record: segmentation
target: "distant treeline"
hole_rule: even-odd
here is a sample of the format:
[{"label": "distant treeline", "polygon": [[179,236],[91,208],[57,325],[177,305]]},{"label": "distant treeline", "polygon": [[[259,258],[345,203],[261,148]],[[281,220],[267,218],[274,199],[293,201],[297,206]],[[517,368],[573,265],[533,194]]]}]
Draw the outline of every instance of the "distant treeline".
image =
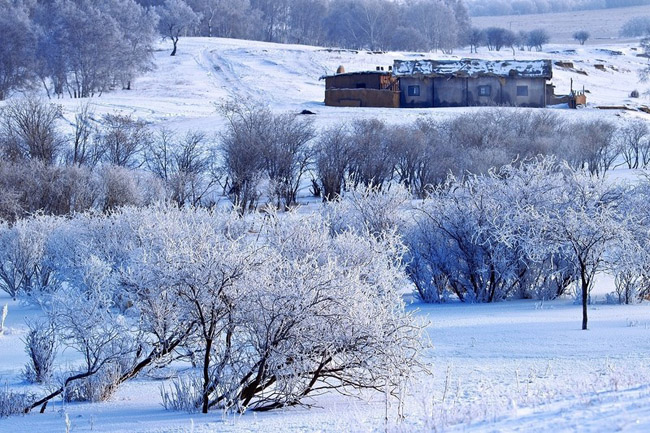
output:
[{"label": "distant treeline", "polygon": [[645,5],[650,5],[650,0],[467,0],[467,5],[471,16],[486,16],[509,15],[515,15],[586,10],[604,9]]},{"label": "distant treeline", "polygon": [[[186,0],[186,2],[199,17],[199,25],[192,31],[194,35],[249,39],[285,43],[292,43],[378,50],[394,49],[445,50],[457,47],[469,26],[468,12],[463,0],[417,0],[406,2],[397,2],[390,0]],[[183,0],[137,0],[144,6],[160,7]]]}]

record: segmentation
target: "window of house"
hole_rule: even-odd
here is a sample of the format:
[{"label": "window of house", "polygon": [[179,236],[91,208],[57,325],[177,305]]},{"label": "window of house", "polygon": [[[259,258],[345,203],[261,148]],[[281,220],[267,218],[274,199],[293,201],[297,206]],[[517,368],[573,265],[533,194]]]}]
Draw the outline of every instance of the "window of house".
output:
[{"label": "window of house", "polygon": [[517,96],[528,96],[528,86],[517,86]]},{"label": "window of house", "polygon": [[491,94],[491,86],[489,85],[481,85],[483,86],[478,86],[479,96],[490,96]]},{"label": "window of house", "polygon": [[366,88],[366,83],[357,83],[356,86],[357,89],[361,89]]},{"label": "window of house", "polygon": [[420,96],[420,86],[418,85],[414,85],[412,86],[408,86],[408,96]]}]

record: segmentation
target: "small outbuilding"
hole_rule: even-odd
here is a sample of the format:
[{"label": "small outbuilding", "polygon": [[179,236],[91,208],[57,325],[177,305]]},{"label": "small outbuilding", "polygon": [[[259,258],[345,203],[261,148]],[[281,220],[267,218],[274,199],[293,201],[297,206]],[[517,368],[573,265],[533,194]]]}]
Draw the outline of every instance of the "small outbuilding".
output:
[{"label": "small outbuilding", "polygon": [[350,107],[377,107],[400,108],[400,93],[398,81],[389,71],[378,70],[376,71],[341,73],[322,77],[325,81],[325,104],[329,106]]},{"label": "small outbuilding", "polygon": [[471,59],[458,60],[395,60],[393,70],[393,76],[398,79],[401,94],[400,107],[448,107],[471,106],[490,106],[505,105],[527,107],[545,107],[547,103],[547,83],[552,77],[552,64],[550,60],[539,60],[527,61],[519,60],[495,61]]}]

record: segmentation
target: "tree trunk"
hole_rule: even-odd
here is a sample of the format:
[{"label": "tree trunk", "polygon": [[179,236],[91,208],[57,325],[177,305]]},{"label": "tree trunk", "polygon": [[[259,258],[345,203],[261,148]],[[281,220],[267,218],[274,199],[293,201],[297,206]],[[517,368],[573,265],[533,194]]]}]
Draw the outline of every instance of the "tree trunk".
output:
[{"label": "tree trunk", "polygon": [[202,413],[207,414],[209,409],[210,380],[209,374],[210,358],[212,343],[212,339],[206,339],[206,349],[204,357],[203,372],[203,384],[202,407]]},{"label": "tree trunk", "polygon": [[170,55],[170,56],[174,56],[176,55],[178,39],[179,39],[177,36],[176,38],[172,38],[173,45],[173,49]]},{"label": "tree trunk", "polygon": [[588,321],[587,310],[589,281],[583,276],[582,281],[582,330],[587,330],[587,323]]}]

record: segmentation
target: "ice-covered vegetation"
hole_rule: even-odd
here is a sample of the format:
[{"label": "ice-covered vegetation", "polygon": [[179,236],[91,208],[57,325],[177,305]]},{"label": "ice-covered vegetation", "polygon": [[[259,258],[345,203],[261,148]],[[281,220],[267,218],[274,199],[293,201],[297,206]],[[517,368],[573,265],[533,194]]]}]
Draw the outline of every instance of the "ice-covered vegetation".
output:
[{"label": "ice-covered vegetation", "polygon": [[381,189],[394,183],[402,184],[414,197],[422,198],[447,180],[449,173],[462,180],[469,174],[486,174],[489,169],[540,155],[556,156],[575,169],[584,169],[601,177],[616,164],[635,169],[647,167],[650,162],[650,143],[648,129],[642,121],[626,121],[618,126],[605,120],[567,122],[551,111],[525,111],[494,109],[442,119],[423,117],[411,124],[391,125],[377,118],[344,122],[321,129],[315,127],[310,118],[289,113],[273,113],[268,107],[252,103],[225,103],[217,109],[227,120],[225,129],[216,137],[201,131],[177,132],[170,129],[153,130],[147,123],[128,115],[110,113],[98,118],[86,105],[77,112],[71,129],[63,130],[58,106],[32,98],[12,100],[0,110],[0,151],[4,157],[0,165],[0,216],[10,222],[36,212],[52,215],[61,215],[93,209],[105,212],[126,205],[144,206],[159,201],[171,201],[180,206],[210,206],[225,196],[244,213],[266,203],[279,208],[295,207],[299,188],[311,180],[313,194],[327,200],[334,200],[348,189],[363,185]]},{"label": "ice-covered vegetation", "polygon": [[[574,287],[583,308],[582,327],[587,328],[587,308],[596,273],[606,271],[615,276],[617,301],[632,304],[648,296],[648,216],[644,205],[650,190],[647,180],[619,185],[604,176],[617,160],[631,168],[647,166],[648,130],[638,121],[619,126],[601,120],[564,125],[549,111],[488,110],[469,119],[466,114],[444,121],[427,119],[392,128],[380,120],[361,120],[320,131],[308,120],[292,114],[274,114],[265,107],[228,103],[219,108],[229,122],[214,144],[198,133],[151,132],[145,124],[128,116],[108,115],[95,127],[87,110],[79,112],[71,135],[59,132],[56,111],[44,101],[16,100],[5,109],[0,138],[7,161],[0,243],[0,288],[11,296],[41,306],[47,319],[32,322],[24,341],[29,359],[23,374],[29,381],[46,384],[47,393],[30,399],[23,409],[43,408],[59,395],[66,401],[103,401],[124,383],[154,368],[182,362],[190,368],[160,391],[165,407],[192,411],[270,409],[303,403],[307,397],[332,389],[348,392],[368,389],[396,392],[421,366],[420,326],[405,312],[400,292],[410,286],[424,302],[490,302],[522,298],[546,300],[562,296]],[[306,216],[282,211],[296,204],[298,185],[311,174],[313,190],[326,201],[320,212]],[[52,192],[37,200],[20,189],[44,190],[39,172],[55,173]],[[69,181],[70,173],[100,174],[97,186]],[[56,360],[61,347],[79,356],[74,366]],[[209,208],[221,192],[231,198],[232,208]]]},{"label": "ice-covered vegetation", "polygon": [[[215,211],[162,206],[143,209],[124,208],[107,215],[91,213],[69,217],[31,216],[1,231],[15,242],[3,245],[5,251],[13,250],[15,258],[3,258],[3,289],[42,306],[48,320],[32,323],[25,341],[30,361],[25,372],[29,381],[49,384],[51,391],[25,405],[24,410],[34,409],[61,395],[68,401],[103,401],[122,383],[151,368],[182,361],[192,366],[176,383],[176,391],[164,390],[166,405],[207,412],[210,408],[243,411],[248,409],[265,410],[302,403],[306,397],[334,388],[346,393],[366,388],[382,390],[399,386],[399,380],[414,374],[420,363],[421,327],[405,310],[399,293],[404,281],[401,241],[391,231],[376,235],[334,230],[328,217],[252,213],[243,218],[235,211]],[[72,366],[55,362],[59,348],[78,353],[79,362]],[[19,282],[5,278],[9,274],[20,277]]]}]

